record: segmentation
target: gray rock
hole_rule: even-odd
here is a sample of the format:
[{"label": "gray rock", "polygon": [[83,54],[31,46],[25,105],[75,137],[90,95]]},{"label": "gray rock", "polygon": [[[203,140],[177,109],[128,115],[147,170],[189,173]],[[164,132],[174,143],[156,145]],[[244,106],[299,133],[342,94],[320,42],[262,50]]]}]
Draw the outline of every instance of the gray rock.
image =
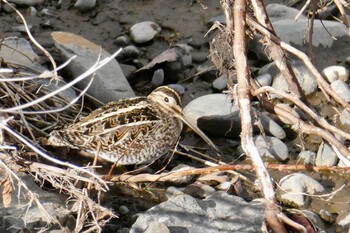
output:
[{"label": "gray rock", "polygon": [[[289,7],[285,5],[274,3],[273,4],[269,4],[266,6],[266,10],[270,20],[272,22],[280,20],[289,19],[294,20],[297,15],[299,12],[300,11],[295,8]],[[301,19],[305,19],[306,17],[302,15],[298,18]]]},{"label": "gray rock", "polygon": [[151,21],[143,21],[145,22],[141,22],[134,25],[130,28],[130,34],[131,38],[134,42],[139,44],[143,43],[148,42],[154,39],[155,36],[161,31],[161,27],[157,24]]},{"label": "gray rock", "polygon": [[341,123],[344,125],[349,126],[350,126],[350,114],[345,108],[341,113],[340,118],[339,118]]},{"label": "gray rock", "polygon": [[[264,137],[260,135],[254,137],[254,141],[260,155],[263,157],[269,158],[275,160],[282,161],[286,161],[289,157],[288,148],[282,141],[277,138],[268,136]],[[268,140],[266,142],[265,138],[266,139]]]},{"label": "gray rock", "polygon": [[277,197],[284,203],[293,206],[297,207],[301,207],[305,206],[307,202],[306,197],[303,193],[308,194],[320,194],[325,191],[324,187],[320,183],[314,179],[304,174],[300,173],[295,173],[286,176],[281,179],[278,186],[277,191]]},{"label": "gray rock", "polygon": [[2,10],[7,13],[13,13],[14,11],[15,10],[8,5],[12,5],[10,6],[15,7],[17,6],[13,3],[8,3],[10,4],[3,4],[1,7]]},{"label": "gray rock", "polygon": [[338,157],[334,151],[328,143],[326,143],[322,142],[318,149],[316,159],[316,163],[315,161],[316,166],[335,166],[338,162]]},{"label": "gray rock", "polygon": [[19,6],[32,6],[41,4],[45,1],[43,0],[9,0],[9,2],[11,2]]},{"label": "gray rock", "polygon": [[125,61],[129,61],[133,59],[135,59],[139,57],[141,53],[138,48],[133,45],[129,45],[125,47],[124,47],[122,51],[118,54],[117,59],[122,62]]},{"label": "gray rock", "polygon": [[169,199],[175,198],[175,197],[180,195],[184,195],[184,192],[180,191],[180,190],[173,186],[171,186],[167,188],[165,194],[165,196]]},{"label": "gray rock", "polygon": [[346,56],[345,63],[350,64],[350,56],[348,56],[347,58]]},{"label": "gray rock", "polygon": [[224,91],[222,90],[226,89],[227,85],[227,80],[226,76],[221,76],[216,79],[214,81],[212,85],[213,85],[213,88],[219,91]]},{"label": "gray rock", "polygon": [[173,89],[177,91],[180,95],[183,95],[185,93],[185,89],[182,85],[178,84],[168,84],[170,85],[166,85]]},{"label": "gray rock", "polygon": [[[308,19],[301,19],[296,22],[291,19],[283,19],[278,21],[272,22],[274,28],[278,37],[283,41],[292,44],[300,46],[304,46],[304,39],[308,40],[309,36],[308,31],[306,31],[308,23]],[[325,20],[319,21],[321,20],[314,20],[313,37],[313,46],[318,47],[322,46],[325,47],[331,47],[334,41],[333,37],[340,37],[347,36],[348,32],[346,26],[341,23],[335,21]]]},{"label": "gray rock", "polygon": [[329,83],[331,83],[337,80],[341,80],[345,82],[349,81],[348,80],[348,75],[349,75],[348,71],[345,67],[341,66],[330,66],[323,69],[322,72],[323,75]]},{"label": "gray rock", "polygon": [[[48,79],[35,79],[34,81],[38,87],[43,85],[42,89],[46,91],[48,93],[55,91],[65,85],[66,85],[66,83],[59,75],[59,80],[57,81],[52,81]],[[63,99],[69,103],[73,101],[77,96],[75,91],[72,88],[68,88],[63,91],[60,92],[56,95]],[[60,103],[56,101],[54,101],[54,104],[56,108],[61,108],[67,105],[65,104],[67,103]]]},{"label": "gray rock", "polygon": [[123,35],[118,37],[117,37],[114,42],[114,44],[115,44],[119,46],[125,46],[129,45],[131,40],[130,39],[128,36]]},{"label": "gray rock", "polygon": [[279,139],[284,139],[286,138],[286,134],[282,127],[278,124],[272,119],[269,116],[267,112],[263,112],[261,116],[261,123],[264,130],[271,135],[272,135]]},{"label": "gray rock", "polygon": [[[18,26],[14,26],[10,29],[12,29],[12,31],[17,32],[27,32],[27,30],[25,26],[24,25],[20,25]],[[29,30],[30,32],[33,27],[32,25],[28,24],[27,27]]]},{"label": "gray rock", "polygon": [[316,153],[312,151],[301,151],[298,155],[298,161],[300,161],[304,164],[306,164],[315,165],[316,155]]},{"label": "gray rock", "polygon": [[0,56],[3,62],[17,65],[21,67],[27,67],[40,73],[47,69],[39,64],[40,58],[33,50],[30,44],[26,39],[22,38],[13,37],[9,37],[2,41],[3,46],[0,46]]},{"label": "gray rock", "polygon": [[156,87],[157,87],[161,86],[164,82],[164,73],[163,69],[159,69],[155,71],[152,78],[151,83]]},{"label": "gray rock", "polygon": [[237,111],[239,106],[234,105],[231,101],[231,97],[227,95],[223,94],[211,94],[205,95],[200,97],[193,100],[184,108],[184,112],[188,118],[193,124],[197,124],[198,118],[205,116],[221,115],[222,116],[228,115]]},{"label": "gray rock", "polygon": [[187,185],[183,190],[184,193],[190,195],[190,196],[202,199],[208,197],[217,191],[217,190],[209,185],[201,183],[192,183],[194,184]]},{"label": "gray rock", "polygon": [[204,200],[196,199],[188,195],[181,195],[153,207],[144,213],[140,215],[130,230],[131,233],[137,233],[146,232],[151,223],[157,219],[157,222],[165,225],[172,232],[204,233],[219,232],[262,232],[261,228],[264,220],[264,207],[262,203],[254,201],[247,203],[241,197],[233,196],[221,191],[219,191]]},{"label": "gray rock", "polygon": [[204,131],[209,133],[214,136],[221,137],[226,137],[238,139],[240,137],[241,129],[241,125],[239,113],[239,112],[238,108],[236,111],[228,115],[220,116],[222,115],[217,115],[205,116],[198,118],[197,123],[198,127]]},{"label": "gray rock", "polygon": [[[241,130],[241,120],[239,114],[239,107],[231,103],[228,96],[224,94],[212,94],[200,97],[192,101],[184,108],[184,112],[192,123],[196,123],[198,127],[214,136],[222,137],[239,138]],[[262,114],[261,121],[263,127],[267,133],[281,139],[285,139],[286,135],[282,127],[281,127],[266,114]],[[259,133],[259,128],[255,126],[254,131]]]},{"label": "gray rock", "polygon": [[[96,62],[101,52],[101,60],[111,55],[104,50],[101,50],[99,46],[83,38],[72,33],[62,32],[55,32],[51,34],[55,42],[55,46],[59,49],[65,60],[75,55],[79,56],[71,62],[67,67],[75,78],[90,68]],[[89,89],[87,93],[104,103],[128,97],[131,97],[135,95],[132,89],[126,79],[117,61],[113,60],[100,69],[96,72],[94,81]],[[89,81],[90,80],[86,79],[76,85],[81,89],[84,89]]]},{"label": "gray rock", "polygon": [[119,208],[118,213],[119,211],[119,213],[124,215],[129,213],[130,211],[127,206],[123,205],[122,204]]},{"label": "gray rock", "polygon": [[[17,182],[16,179],[14,186],[16,189],[11,194],[12,201],[6,209],[3,205],[2,195],[0,195],[0,232],[16,232],[25,231],[29,229],[33,231],[38,231],[38,228],[43,227],[43,228],[48,226],[45,221],[46,217],[45,213],[34,204],[29,208],[23,208],[25,204],[29,203],[28,199],[24,197],[27,194],[23,187],[20,195],[18,195]],[[65,206],[65,205],[55,193],[42,190],[33,180],[32,177],[24,173],[20,173],[19,176],[31,191],[36,194],[47,213],[54,219],[57,219],[62,221],[72,219],[73,221],[66,222],[66,224],[60,223],[64,225],[68,224],[69,226],[74,228],[75,223],[69,210]],[[1,186],[0,191],[2,191],[3,186]]]},{"label": "gray rock", "polygon": [[272,82],[272,78],[271,74],[267,73],[265,74],[260,75],[255,78],[255,81],[258,85],[262,87],[263,86],[271,86]]},{"label": "gray rock", "polygon": [[331,87],[344,101],[349,102],[350,102],[350,89],[348,84],[341,80],[335,80],[335,81],[331,83]]},{"label": "gray rock", "polygon": [[151,222],[148,226],[147,229],[143,232],[148,233],[170,233],[170,231],[167,226],[163,223],[156,220],[156,221]]},{"label": "gray rock", "polygon": [[37,14],[37,9],[33,6],[29,6],[31,7],[28,7],[26,11],[27,15],[32,16],[36,16]]},{"label": "gray rock", "polygon": [[120,66],[123,72],[126,77],[127,78],[131,76],[136,70],[136,67],[132,65],[122,64],[120,62]]},{"label": "gray rock", "polygon": [[96,4],[96,0],[77,0],[75,4],[74,3],[74,7],[78,9],[81,12],[86,12],[90,11],[95,8]]},{"label": "gray rock", "polygon": [[[298,81],[301,87],[305,94],[306,95],[312,94],[316,91],[318,86],[315,78],[303,63],[299,62],[293,62],[292,67]],[[288,92],[288,84],[286,80],[283,75],[280,73],[274,77],[272,87],[278,90]]]},{"label": "gray rock", "polygon": [[206,61],[207,60],[208,60],[209,53],[206,51],[195,51],[191,52],[192,57],[193,61],[193,62],[198,63],[202,63]]}]

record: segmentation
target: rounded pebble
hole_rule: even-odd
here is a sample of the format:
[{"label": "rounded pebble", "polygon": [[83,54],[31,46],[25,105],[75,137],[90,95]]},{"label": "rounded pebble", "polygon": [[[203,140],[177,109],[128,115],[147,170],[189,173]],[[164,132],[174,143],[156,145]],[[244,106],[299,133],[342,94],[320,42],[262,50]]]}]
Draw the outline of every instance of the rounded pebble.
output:
[{"label": "rounded pebble", "polygon": [[151,41],[161,30],[161,27],[157,24],[151,21],[143,21],[145,22],[141,22],[134,25],[130,28],[130,35],[132,40],[136,43],[140,44]]},{"label": "rounded pebble", "polygon": [[127,36],[123,35],[118,37],[117,37],[114,42],[114,44],[118,45],[119,46],[124,46],[129,45],[130,41],[130,38]]},{"label": "rounded pebble", "polygon": [[119,208],[119,211],[117,211],[121,214],[128,214],[130,211],[127,206],[123,205],[122,204]]},{"label": "rounded pebble", "polygon": [[277,192],[278,196],[282,202],[288,204],[292,206],[301,207],[305,205],[306,203],[305,197],[303,193],[308,194],[320,194],[325,191],[324,187],[320,183],[314,179],[304,174],[300,173],[295,173],[286,176],[281,179],[278,187]]},{"label": "rounded pebble", "polygon": [[348,71],[345,67],[341,66],[329,66],[322,70],[322,73],[323,75],[329,83],[331,83],[337,80],[341,80],[345,82],[348,80]]},{"label": "rounded pebble", "polygon": [[301,151],[298,155],[298,161],[304,162],[302,163],[306,165],[308,164],[313,165],[315,165],[316,155],[316,153],[312,151]]},{"label": "rounded pebble", "polygon": [[265,112],[261,114],[261,122],[262,126],[264,129],[266,131],[279,139],[284,139],[286,138],[286,134],[283,128],[272,119],[269,116],[267,112]]},{"label": "rounded pebble", "polygon": [[238,110],[238,106],[234,105],[231,101],[231,97],[227,95],[223,94],[208,94],[210,95],[205,95],[195,99],[190,102],[184,109],[185,114],[192,123],[197,124],[197,119],[204,116],[221,115],[228,115]]},{"label": "rounded pebble", "polygon": [[219,91],[224,91],[222,90],[226,89],[227,85],[227,80],[226,76],[221,76],[216,79],[214,81],[212,85],[213,85],[213,88]]},{"label": "rounded pebble", "polygon": [[163,69],[159,69],[155,71],[152,78],[151,83],[156,87],[158,87],[162,85],[164,81],[164,71]]},{"label": "rounded pebble", "polygon": [[[289,153],[288,152],[288,148],[282,141],[277,138],[268,136],[264,137],[260,135],[255,137],[254,136],[254,141],[259,152],[259,153],[262,157],[266,157],[272,159],[274,159],[280,161],[286,161],[288,158]],[[266,142],[265,138],[266,139],[268,140]]]},{"label": "rounded pebble", "polygon": [[7,4],[4,4],[1,8],[2,10],[7,13],[13,13],[14,11],[15,10],[8,5],[9,4],[12,5],[11,6],[15,8],[17,6],[13,3],[9,3]]},{"label": "rounded pebble", "polygon": [[334,151],[328,143],[326,143],[322,142],[318,149],[316,159],[316,163],[315,161],[316,166],[335,166],[338,162],[338,157]]},{"label": "rounded pebble", "polygon": [[344,101],[349,102],[350,102],[350,89],[348,84],[341,80],[337,80],[331,83],[331,87]]},{"label": "rounded pebble", "polygon": [[255,79],[255,81],[259,86],[263,87],[261,86],[271,86],[272,82],[272,77],[271,75],[267,73],[268,74],[264,74],[257,76]]},{"label": "rounded pebble", "polygon": [[96,0],[77,0],[75,4],[74,3],[74,7],[78,9],[81,12],[86,12],[90,11],[95,8],[96,4]]}]

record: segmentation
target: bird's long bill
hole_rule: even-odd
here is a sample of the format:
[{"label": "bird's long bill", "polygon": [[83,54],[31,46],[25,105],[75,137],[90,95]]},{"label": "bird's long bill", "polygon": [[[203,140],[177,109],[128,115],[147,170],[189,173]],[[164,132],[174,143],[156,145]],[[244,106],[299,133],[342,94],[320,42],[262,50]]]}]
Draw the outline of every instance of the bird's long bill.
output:
[{"label": "bird's long bill", "polygon": [[178,117],[180,119],[194,131],[210,146],[216,150],[216,152],[220,153],[220,151],[216,145],[200,130],[202,129],[200,129],[187,118],[186,115],[182,114],[178,114],[177,118]]}]

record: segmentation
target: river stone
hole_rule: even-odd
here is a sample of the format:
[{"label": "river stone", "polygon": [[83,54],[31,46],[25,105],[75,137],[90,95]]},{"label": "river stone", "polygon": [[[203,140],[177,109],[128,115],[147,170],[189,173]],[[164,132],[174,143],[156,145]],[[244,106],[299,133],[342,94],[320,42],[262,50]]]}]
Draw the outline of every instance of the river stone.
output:
[{"label": "river stone", "polygon": [[260,86],[262,87],[265,86],[271,86],[272,82],[272,77],[269,73],[265,73],[267,74],[260,75],[255,78],[255,82]]},{"label": "river stone", "polygon": [[264,221],[264,207],[262,203],[257,201],[253,201],[249,203],[245,202],[242,198],[228,194],[222,191],[219,191],[208,197],[202,200],[194,198],[188,195],[180,195],[153,207],[144,213],[141,213],[129,232],[136,233],[146,232],[151,223],[156,222],[164,224],[171,232],[203,233],[220,232],[224,233],[245,232],[262,232],[262,225]]},{"label": "river stone", "polygon": [[7,13],[13,13],[14,11],[15,10],[8,5],[10,5],[15,8],[16,8],[16,5],[13,3],[9,3],[7,4],[3,4],[1,7],[2,10]]},{"label": "river stone", "polygon": [[345,101],[348,102],[350,102],[350,89],[348,84],[341,80],[335,80],[335,81],[331,83],[331,87],[339,96],[341,98]]},{"label": "river stone", "polygon": [[314,179],[304,174],[300,173],[293,173],[282,178],[279,183],[276,193],[280,201],[286,204],[299,208],[305,206],[307,202],[306,198],[308,198],[302,194],[304,193],[313,195],[314,194],[320,194],[325,191],[324,187],[320,183]]},{"label": "river stone", "polygon": [[[236,139],[240,139],[241,127],[241,119],[239,113],[239,108],[235,111],[228,115],[223,116],[219,115],[205,116],[198,118],[197,123],[198,127],[204,131],[209,133],[214,136],[221,137],[227,137]],[[286,134],[282,127],[280,126],[273,120],[268,116],[268,112],[261,115],[261,124],[266,134],[274,136],[280,139],[284,139],[286,136]],[[253,129],[254,133],[260,133],[260,129],[257,125],[253,125]]]},{"label": "river stone", "polygon": [[[56,46],[66,60],[77,54],[77,58],[71,61],[67,67],[74,77],[77,77],[93,66],[96,62],[101,52],[101,60],[110,56],[110,54],[95,44],[75,34],[66,32],[52,32],[52,36]],[[87,92],[88,93],[103,103],[107,103],[113,101],[123,98],[136,96],[125,77],[117,61],[113,60],[107,64],[96,72],[94,81]],[[77,84],[80,89],[84,89],[88,83],[90,79],[85,79]]]},{"label": "river stone", "polygon": [[345,82],[349,81],[348,80],[349,73],[347,69],[345,67],[341,66],[330,66],[323,69],[322,72],[323,75],[329,83],[331,83],[337,80],[341,80]]},{"label": "river stone", "polygon": [[75,4],[74,3],[74,7],[78,9],[81,12],[87,12],[95,8],[96,4],[96,0],[77,0]]},{"label": "river stone", "polygon": [[224,76],[221,76],[214,80],[213,84],[212,84],[214,89],[218,90],[219,91],[224,91],[222,90],[226,89],[227,85],[227,80],[226,76],[222,75]]},{"label": "river stone", "polygon": [[267,133],[274,136],[279,139],[284,139],[286,138],[286,134],[283,128],[278,124],[271,118],[270,117],[267,112],[263,112],[261,116],[261,122],[262,126],[266,133]]},{"label": "river stone", "polygon": [[254,141],[257,148],[261,157],[266,157],[274,160],[283,161],[281,162],[286,161],[289,157],[288,147],[279,139],[275,137],[272,137],[268,136],[264,137],[260,135],[254,137]]},{"label": "river stone", "polygon": [[[49,226],[45,221],[46,217],[44,213],[33,202],[31,208],[26,208],[25,204],[29,203],[28,198],[23,197],[28,194],[23,188],[18,196],[18,190],[17,181],[13,178],[15,189],[11,194],[11,204],[6,209],[3,205],[3,195],[0,195],[0,232],[38,232],[40,227],[44,228]],[[75,225],[74,218],[66,207],[65,203],[62,202],[59,196],[52,192],[44,190],[35,183],[30,175],[23,173],[17,173],[17,174],[31,191],[37,196],[48,214],[53,218],[59,220],[61,225],[67,227],[66,230],[71,231],[68,229],[74,229]],[[5,173],[2,169],[0,172],[1,180],[3,180]],[[51,229],[59,227],[56,224],[55,226],[51,225]],[[0,186],[0,192],[3,192],[3,186]],[[47,227],[46,231],[50,230]]]},{"label": "river stone", "polygon": [[[270,20],[272,22],[285,19],[289,19],[294,20],[297,15],[299,12],[299,10],[282,4],[272,3],[273,4],[269,4],[266,6],[266,10]],[[302,15],[299,15],[301,16],[297,19],[305,19],[306,17]]]},{"label": "river stone", "polygon": [[2,62],[12,64],[18,65],[22,67],[27,67],[40,73],[47,70],[37,62],[40,61],[40,57],[36,54],[32,48],[30,42],[23,38],[12,37],[8,37],[10,38],[6,38],[1,42],[2,44],[0,47],[0,57]]},{"label": "river stone", "polygon": [[140,44],[148,42],[154,39],[155,36],[161,31],[161,27],[157,24],[151,21],[145,21],[133,25],[130,29],[130,34],[131,38],[135,43]]},{"label": "river stone", "polygon": [[184,109],[184,113],[193,124],[197,125],[198,118],[205,116],[209,116],[218,115],[223,116],[228,115],[237,111],[239,106],[234,105],[231,101],[231,97],[225,94],[208,94],[210,95],[205,95],[195,99],[190,102]]},{"label": "river stone", "polygon": [[[309,70],[303,63],[299,62],[293,62],[292,64],[292,68],[300,85],[302,90],[304,91],[305,95],[309,95],[313,93],[317,90],[318,85],[316,80]],[[289,89],[287,81],[281,73],[280,73],[274,77],[272,87],[280,91],[290,92],[289,91]]]},{"label": "river stone", "polygon": [[316,163],[315,161],[316,166],[335,166],[338,162],[338,157],[334,151],[328,143],[326,143],[322,142],[318,149],[316,159]]},{"label": "river stone", "polygon": [[313,165],[315,165],[316,155],[316,153],[312,151],[301,151],[298,155],[298,161],[304,162],[302,163],[306,165],[308,164]]},{"label": "river stone", "polygon": [[41,4],[45,1],[43,0],[9,0],[9,2],[11,2],[19,6],[32,6]]},{"label": "river stone", "polygon": [[[292,19],[282,19],[272,23],[277,35],[281,40],[287,43],[300,46],[304,46],[305,42],[305,38],[308,43],[309,36],[309,32],[307,29],[309,19],[301,19],[296,22]],[[345,25],[339,22],[327,20],[319,20],[315,19],[314,22],[312,42],[314,47],[332,47],[334,41],[333,37],[343,37],[348,36],[348,31]]]}]

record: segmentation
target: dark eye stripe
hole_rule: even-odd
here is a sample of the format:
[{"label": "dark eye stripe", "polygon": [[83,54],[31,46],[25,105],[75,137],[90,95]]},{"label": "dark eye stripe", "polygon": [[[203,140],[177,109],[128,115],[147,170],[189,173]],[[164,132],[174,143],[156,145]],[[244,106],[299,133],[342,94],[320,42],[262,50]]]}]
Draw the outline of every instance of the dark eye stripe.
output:
[{"label": "dark eye stripe", "polygon": [[152,92],[161,92],[165,95],[175,99],[177,105],[181,107],[182,107],[181,100],[181,98],[179,94],[173,89],[169,87],[165,86],[160,86],[162,87],[159,87]]}]

